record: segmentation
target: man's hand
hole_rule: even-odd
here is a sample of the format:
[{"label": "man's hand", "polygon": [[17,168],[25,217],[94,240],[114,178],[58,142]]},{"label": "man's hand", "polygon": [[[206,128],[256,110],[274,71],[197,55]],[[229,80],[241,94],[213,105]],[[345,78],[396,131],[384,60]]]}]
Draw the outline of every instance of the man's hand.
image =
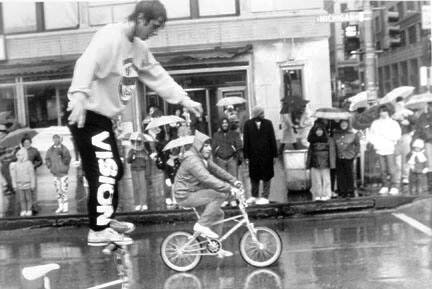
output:
[{"label": "man's hand", "polygon": [[239,189],[242,189],[243,187],[243,186],[242,182],[237,180],[238,181],[234,182],[234,186]]},{"label": "man's hand", "polygon": [[188,99],[184,99],[180,104],[185,107],[186,107],[188,111],[193,113],[198,117],[202,115],[203,111],[203,109],[201,103],[193,101],[194,100]]},{"label": "man's hand", "polygon": [[84,127],[86,114],[85,105],[86,96],[85,94],[80,92],[75,92],[69,102],[68,106],[67,111],[71,111],[71,113],[68,119],[70,125],[77,124],[78,128],[80,128]]}]

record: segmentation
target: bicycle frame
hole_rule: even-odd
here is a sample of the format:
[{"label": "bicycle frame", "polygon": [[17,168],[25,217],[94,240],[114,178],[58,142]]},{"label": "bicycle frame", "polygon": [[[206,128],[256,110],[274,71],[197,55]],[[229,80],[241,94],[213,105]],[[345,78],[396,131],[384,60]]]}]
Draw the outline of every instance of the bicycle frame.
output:
[{"label": "bicycle frame", "polygon": [[[254,227],[254,224],[250,222],[249,218],[246,211],[246,203],[243,197],[239,201],[239,207],[241,214],[219,221],[212,223],[212,226],[215,225],[221,224],[232,221],[237,222],[237,224],[227,231],[224,235],[217,239],[220,242],[222,242],[229,238],[234,232],[238,230],[241,226],[245,225],[251,233],[252,237],[255,242],[258,242],[256,235],[256,231]],[[196,249],[188,250],[183,250],[192,244],[191,243],[201,234],[196,232],[195,232],[188,242],[185,243],[181,249],[182,252],[189,253],[198,252],[197,256],[198,255],[206,256],[207,255],[216,255],[213,253],[201,253],[201,247]],[[204,244],[212,240],[206,237],[206,240],[197,244]],[[199,216],[195,209],[194,210],[196,215]]]}]

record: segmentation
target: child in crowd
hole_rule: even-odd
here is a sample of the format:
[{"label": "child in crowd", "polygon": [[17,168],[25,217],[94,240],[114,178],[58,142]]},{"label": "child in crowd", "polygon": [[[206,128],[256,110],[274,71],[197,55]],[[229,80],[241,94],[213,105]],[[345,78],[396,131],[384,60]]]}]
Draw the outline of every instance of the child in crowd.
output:
[{"label": "child in crowd", "polygon": [[333,135],[336,147],[336,181],[339,196],[344,198],[349,197],[354,197],[354,168],[353,164],[355,159],[359,153],[360,149],[360,139],[357,133],[354,132],[351,128],[348,120],[341,120],[339,124],[339,129],[335,129],[334,135]]},{"label": "child in crowd", "polygon": [[69,185],[68,172],[70,167],[71,157],[70,153],[67,147],[62,144],[62,139],[59,135],[55,134],[53,137],[53,144],[48,150],[46,154],[45,161],[47,167],[54,176],[54,183],[56,190],[57,195],[58,207],[56,213],[68,213],[68,189]]},{"label": "child in crowd", "polygon": [[32,210],[31,208],[32,204],[31,191],[35,188],[36,184],[35,173],[32,163],[28,160],[28,156],[27,149],[22,148],[16,153],[17,161],[10,164],[10,172],[12,183],[12,185],[20,200],[21,211],[20,216],[32,216]]},{"label": "child in crowd", "polygon": [[421,139],[415,139],[412,145],[412,150],[408,153],[407,158],[407,162],[410,169],[409,175],[410,191],[411,194],[419,195],[422,191],[426,189],[427,183],[427,179],[426,174],[428,173],[427,158],[424,147],[425,147],[424,141]]},{"label": "child in crowd", "polygon": [[330,168],[335,168],[335,148],[334,143],[329,137],[326,131],[325,125],[318,120],[317,120],[310,132],[308,138],[309,145],[306,163],[306,167],[311,170],[311,183],[312,181],[311,192],[314,200],[325,201],[331,199],[331,191]]},{"label": "child in crowd", "polygon": [[175,199],[173,196],[172,187],[176,173],[181,163],[180,158],[180,148],[173,148],[162,157],[159,153],[156,163],[158,168],[164,171],[165,180],[165,184],[167,188],[165,192],[165,202],[168,207],[173,207],[176,203]]},{"label": "child in crowd", "polygon": [[130,137],[132,148],[128,151],[127,162],[131,164],[131,171],[133,187],[134,194],[135,208],[136,211],[143,211],[148,209],[148,200],[147,191],[148,187],[147,183],[146,174],[147,165],[150,159],[150,151],[145,145],[145,138],[143,134],[137,132],[133,132]]}]

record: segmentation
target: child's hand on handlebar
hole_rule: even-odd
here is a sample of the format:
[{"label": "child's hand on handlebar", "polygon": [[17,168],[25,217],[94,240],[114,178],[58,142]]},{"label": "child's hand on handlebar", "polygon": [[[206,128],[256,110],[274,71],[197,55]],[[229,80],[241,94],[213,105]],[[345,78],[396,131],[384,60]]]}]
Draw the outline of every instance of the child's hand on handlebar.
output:
[{"label": "child's hand on handlebar", "polygon": [[241,181],[236,181],[234,184],[235,187],[239,189],[242,189],[243,187],[243,185]]},{"label": "child's hand on handlebar", "polygon": [[234,187],[231,187],[231,194],[237,199],[241,198],[244,194],[244,191],[242,189]]}]

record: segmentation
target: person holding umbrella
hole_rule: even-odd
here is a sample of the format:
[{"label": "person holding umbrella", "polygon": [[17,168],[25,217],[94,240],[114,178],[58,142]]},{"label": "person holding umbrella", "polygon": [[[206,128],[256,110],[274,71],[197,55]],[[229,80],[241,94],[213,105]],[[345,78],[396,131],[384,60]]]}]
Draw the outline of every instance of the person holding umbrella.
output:
[{"label": "person holding umbrella", "polygon": [[[379,108],[379,118],[373,121],[370,128],[369,139],[379,157],[381,176],[381,180],[382,186],[378,194],[382,194],[399,195],[399,181],[397,178],[397,174],[395,156],[395,147],[398,141],[401,137],[401,128],[397,121],[393,120],[390,116],[388,107],[382,104]],[[390,182],[387,180],[390,175]]]},{"label": "person holding umbrella", "polygon": [[181,105],[193,113],[197,115],[202,114],[202,107],[200,103],[194,101],[187,95],[186,91],[177,84],[154,57],[150,51],[146,40],[155,35],[164,25],[167,20],[167,14],[164,5],[158,0],[138,1],[134,10],[129,16],[126,22],[106,25],[97,31],[87,48],[77,61],[68,95],[69,126],[81,156],[83,169],[89,185],[89,200],[88,204],[89,224],[88,244],[94,246],[104,246],[111,242],[121,245],[131,244],[133,239],[120,233],[128,233],[134,230],[134,224],[115,221],[114,216],[117,209],[118,191],[118,183],[123,174],[123,168],[118,149],[111,119],[121,113],[131,98],[137,97],[137,80],[141,81],[169,103]]}]

